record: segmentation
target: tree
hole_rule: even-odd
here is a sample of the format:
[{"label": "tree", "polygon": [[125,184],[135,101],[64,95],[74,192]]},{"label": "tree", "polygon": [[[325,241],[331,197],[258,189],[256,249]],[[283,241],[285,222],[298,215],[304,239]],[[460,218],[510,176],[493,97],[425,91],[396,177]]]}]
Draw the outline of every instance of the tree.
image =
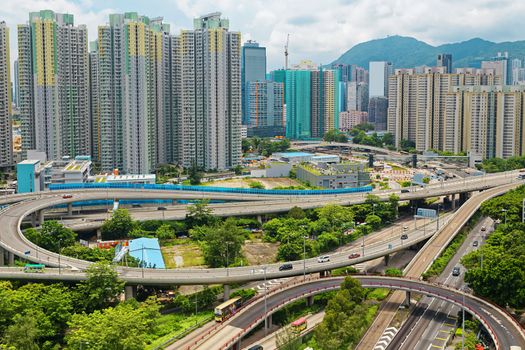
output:
[{"label": "tree", "polygon": [[111,219],[105,220],[101,228],[101,231],[103,239],[118,239],[128,237],[129,234],[136,226],[127,209],[118,209],[113,212]]},{"label": "tree", "polygon": [[155,236],[159,239],[170,239],[175,238],[176,234],[171,225],[167,224],[164,224],[158,228],[155,233]]},{"label": "tree", "polygon": [[401,149],[404,151],[410,151],[415,149],[415,142],[414,142],[410,140],[405,139],[401,139],[400,144]]},{"label": "tree", "polygon": [[225,222],[207,230],[202,241],[203,247],[204,259],[208,266],[213,267],[224,267],[235,262],[236,259],[242,256],[241,250],[244,240],[245,232],[246,231],[236,225],[235,220],[227,219]]},{"label": "tree", "polygon": [[212,210],[209,206],[209,200],[205,199],[196,202],[193,204],[187,207],[186,222],[188,227],[211,225],[215,224],[217,222],[216,218],[212,214]]},{"label": "tree", "polygon": [[187,171],[189,172],[189,176],[190,184],[193,185],[199,185],[203,176],[203,174],[202,172],[196,164],[195,164]]},{"label": "tree", "polygon": [[243,169],[241,165],[236,165],[233,169],[236,175],[242,175]]},{"label": "tree", "polygon": [[323,136],[324,141],[331,142],[345,143],[349,141],[346,135],[337,130],[333,129],[325,133],[324,138]]},{"label": "tree", "polygon": [[[13,322],[7,329],[4,336],[5,345],[14,347],[14,349],[35,350],[41,349],[38,343],[38,339],[41,335],[37,324],[37,320],[42,318],[42,316],[37,314],[42,312],[36,310],[29,310],[29,312],[23,315],[18,314],[13,318]],[[0,348],[3,348],[0,343]]]},{"label": "tree", "polygon": [[43,248],[54,252],[58,252],[59,248],[67,247],[75,244],[76,238],[76,233],[70,229],[65,227],[58,222],[53,220],[51,221],[45,221],[42,225],[40,229],[28,229],[26,232],[26,237],[34,243]]},{"label": "tree", "polygon": [[393,133],[385,133],[382,138],[382,141],[384,145],[389,145],[393,146],[394,144],[394,138],[392,134]]},{"label": "tree", "polygon": [[294,205],[289,211],[287,215],[289,218],[298,219],[302,219],[306,218],[306,214],[305,212],[302,208],[295,206]]},{"label": "tree", "polygon": [[127,302],[102,310],[97,310],[89,314],[84,313],[74,315],[69,323],[70,328],[65,339],[69,349],[76,350],[99,350],[103,349],[114,350],[140,350],[146,348],[146,342],[155,329],[158,319],[160,315],[159,311],[160,307],[157,301],[153,299],[149,299],[145,302],[140,304],[135,301]]},{"label": "tree", "polygon": [[365,219],[366,224],[371,226],[372,230],[375,230],[381,227],[382,222],[381,218],[377,215],[369,214]]},{"label": "tree", "polygon": [[124,286],[124,282],[119,278],[116,270],[108,264],[103,262],[99,262],[91,265],[86,269],[87,280],[83,281],[78,285],[79,301],[87,312],[91,312],[94,310],[108,306],[118,300],[118,296],[123,292]]},{"label": "tree", "polygon": [[111,262],[114,256],[114,249],[101,249],[97,247],[91,248],[78,244],[60,249],[62,254],[68,256],[78,259],[90,261],[94,262],[101,261]]}]

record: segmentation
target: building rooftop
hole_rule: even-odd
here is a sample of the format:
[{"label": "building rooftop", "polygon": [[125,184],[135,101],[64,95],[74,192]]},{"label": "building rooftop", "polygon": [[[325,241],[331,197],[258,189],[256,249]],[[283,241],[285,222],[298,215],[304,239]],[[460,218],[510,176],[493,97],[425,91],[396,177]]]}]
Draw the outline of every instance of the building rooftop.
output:
[{"label": "building rooftop", "polygon": [[313,154],[312,153],[302,152],[280,152],[275,154],[278,155],[282,157],[302,157],[313,156]]},{"label": "building rooftop", "polygon": [[129,240],[129,249],[130,255],[144,263],[144,267],[161,269],[165,269],[165,264],[162,255],[159,243],[157,238],[137,238],[139,239]]},{"label": "building rooftop", "polygon": [[29,164],[33,165],[39,163],[40,161],[41,160],[36,160],[26,159],[28,160],[24,160],[21,162],[17,164]]}]

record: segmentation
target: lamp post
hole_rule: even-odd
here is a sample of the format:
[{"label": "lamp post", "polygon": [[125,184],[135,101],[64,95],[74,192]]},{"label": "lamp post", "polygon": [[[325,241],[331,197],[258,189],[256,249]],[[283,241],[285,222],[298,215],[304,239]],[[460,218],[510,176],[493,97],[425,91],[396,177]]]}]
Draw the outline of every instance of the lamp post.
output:
[{"label": "lamp post", "polygon": [[501,210],[504,214],[504,224],[508,223],[507,222],[507,217],[506,212],[507,214],[507,209],[503,209]]},{"label": "lamp post", "polygon": [[305,281],[306,277],[306,262],[305,264],[306,258],[306,246],[305,244],[307,236],[305,235],[303,235],[303,281]]},{"label": "lamp post", "polygon": [[265,332],[265,337],[267,334],[268,323],[267,314],[267,291],[268,289],[266,283],[266,276],[267,266],[264,266],[262,269],[264,273],[264,316],[265,320],[264,324]]},{"label": "lamp post", "polygon": [[59,276],[61,273],[61,255],[60,251],[61,249],[60,245],[61,241],[60,238],[57,242],[58,246],[58,260]]}]

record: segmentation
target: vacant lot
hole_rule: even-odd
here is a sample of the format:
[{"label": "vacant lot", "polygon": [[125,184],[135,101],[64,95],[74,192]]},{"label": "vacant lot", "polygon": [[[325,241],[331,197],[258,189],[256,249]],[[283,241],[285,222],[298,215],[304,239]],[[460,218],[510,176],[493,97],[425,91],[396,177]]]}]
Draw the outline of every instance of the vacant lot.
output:
[{"label": "vacant lot", "polygon": [[249,188],[250,182],[259,182],[264,185],[265,189],[272,189],[277,187],[300,186],[301,184],[294,179],[286,178],[245,178],[241,179],[234,179],[215,181],[201,184],[204,186],[220,187],[235,188]]},{"label": "vacant lot", "polygon": [[161,248],[166,267],[169,268],[191,267],[204,266],[204,259],[200,247],[188,239],[176,239],[165,243]]},{"label": "vacant lot", "polygon": [[275,262],[279,243],[271,243],[263,242],[259,240],[255,240],[253,241],[246,241],[244,245],[242,250],[245,257],[249,265],[257,265],[271,263]]}]

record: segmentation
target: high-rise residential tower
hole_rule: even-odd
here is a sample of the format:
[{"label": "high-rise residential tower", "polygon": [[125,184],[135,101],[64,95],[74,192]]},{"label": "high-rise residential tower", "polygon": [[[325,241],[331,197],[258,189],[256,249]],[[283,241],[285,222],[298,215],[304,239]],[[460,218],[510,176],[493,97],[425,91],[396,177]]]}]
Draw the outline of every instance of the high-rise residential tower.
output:
[{"label": "high-rise residential tower", "polygon": [[240,163],[241,151],[241,119],[242,115],[241,100],[241,36],[239,32],[229,31],[229,21],[221,17],[221,13],[210,13],[194,20],[194,30],[183,30],[178,38],[177,45],[177,60],[180,70],[176,88],[179,93],[178,143],[179,147],[178,157],[180,164],[186,167],[197,166],[207,169],[224,169],[233,167]]},{"label": "high-rise residential tower", "polygon": [[[98,27],[97,57],[92,59],[92,79],[98,79],[99,117],[92,109],[92,118],[99,126],[95,131],[95,136],[100,138],[100,156],[101,168],[106,171],[117,168],[126,173],[152,173],[158,164],[170,161],[173,132],[170,120],[175,117],[172,100],[175,92],[171,87],[174,55],[171,48],[175,38],[169,34],[169,25],[162,22],[162,18],[149,18],[132,12],[123,14],[111,14],[108,25]],[[98,69],[98,78],[93,76]]]},{"label": "high-rise residential tower", "polygon": [[249,40],[242,47],[242,63],[241,68],[242,88],[243,112],[242,125],[250,125],[248,98],[246,91],[247,85],[251,82],[259,82],[265,80],[266,70],[266,48],[261,46],[256,42]]},{"label": "high-rise residential tower", "polygon": [[13,163],[12,127],[11,122],[11,107],[12,101],[11,90],[10,63],[9,30],[5,22],[0,22],[0,168],[11,167]]},{"label": "high-rise residential tower", "polygon": [[99,84],[99,73],[98,50],[98,41],[94,41],[90,43],[89,61],[90,91],[90,113],[91,135],[91,156],[93,161],[100,163],[101,159],[101,130],[100,107]]},{"label": "high-rise residential tower", "polygon": [[446,69],[446,73],[453,73],[452,70],[452,55],[450,54],[443,53],[437,55],[437,60],[436,65],[439,67],[445,67]]},{"label": "high-rise residential tower", "polygon": [[321,67],[317,70],[311,70],[311,136],[317,138],[323,137],[326,132],[339,128],[339,121],[340,105],[339,101],[340,97],[339,91],[340,87],[340,71],[333,69],[324,69]]},{"label": "high-rise residential tower", "polygon": [[391,62],[379,61],[369,63],[369,98],[381,96],[388,98],[388,80],[389,76],[393,74],[393,66]]},{"label": "high-rise residential tower", "polygon": [[22,145],[24,153],[29,149],[36,149],[45,153],[49,159],[57,159],[63,156],[76,156],[90,153],[89,96],[89,84],[87,38],[87,27],[74,25],[73,15],[56,13],[48,10],[43,11],[30,13],[29,24],[18,26],[19,55],[18,61],[21,117],[22,121]]},{"label": "high-rise residential tower", "polygon": [[285,85],[286,117],[286,137],[292,139],[307,139],[312,137],[311,130],[311,105],[312,101],[311,90],[311,76],[312,72],[309,70],[286,70]]}]

